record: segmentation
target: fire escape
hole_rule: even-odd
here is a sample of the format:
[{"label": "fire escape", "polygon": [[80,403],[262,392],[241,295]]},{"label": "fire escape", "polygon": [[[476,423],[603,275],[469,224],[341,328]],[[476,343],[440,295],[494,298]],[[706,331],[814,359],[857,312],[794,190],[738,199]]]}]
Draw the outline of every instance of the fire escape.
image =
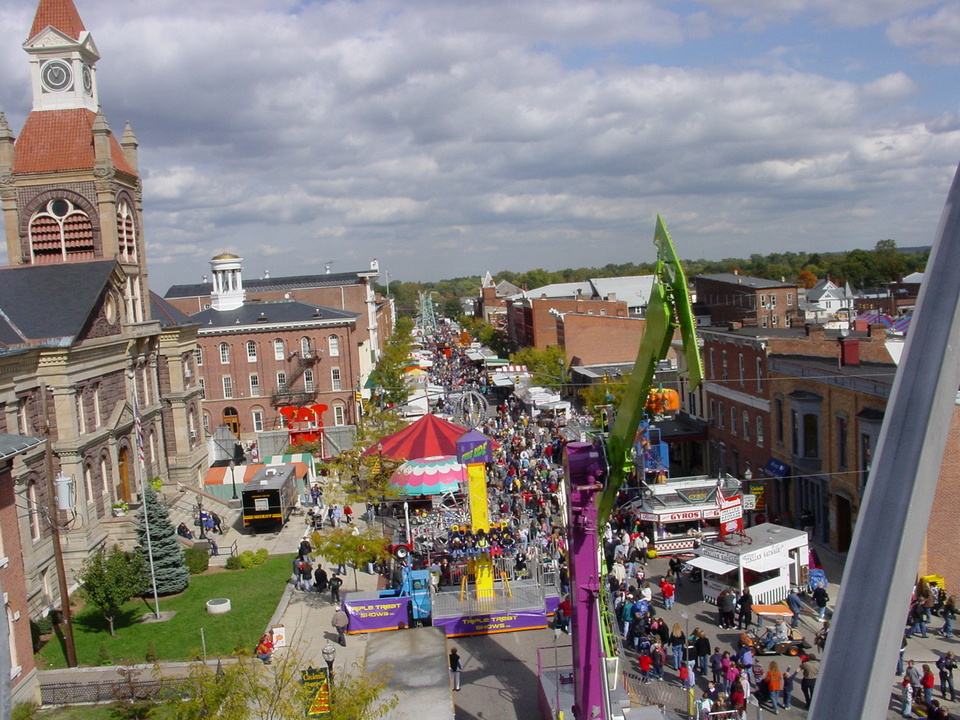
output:
[{"label": "fire escape", "polygon": [[320,352],[311,349],[303,355],[300,351],[293,351],[288,358],[288,362],[295,359],[295,366],[283,385],[277,388],[277,392],[272,396],[272,403],[275,408],[286,406],[292,406],[303,407],[312,402],[317,396],[316,381],[315,379],[310,387],[304,380],[300,388],[295,387],[297,383],[304,375],[306,371],[311,369],[320,362]]}]

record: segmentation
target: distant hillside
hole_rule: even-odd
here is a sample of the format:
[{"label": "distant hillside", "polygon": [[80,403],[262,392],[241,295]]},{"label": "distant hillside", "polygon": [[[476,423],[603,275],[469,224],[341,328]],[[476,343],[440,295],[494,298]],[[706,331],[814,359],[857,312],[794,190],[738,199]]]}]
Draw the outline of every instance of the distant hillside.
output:
[{"label": "distant hillside", "polygon": [[[796,281],[804,287],[811,287],[818,281],[828,277],[837,284],[848,282],[854,287],[873,287],[886,284],[916,271],[924,271],[931,247],[898,248],[894,240],[881,240],[870,250],[857,249],[841,252],[790,252],[765,255],[754,254],[747,258],[728,258],[720,260],[683,260],[688,276],[736,271],[740,274],[769,279]],[[425,283],[403,283],[396,281],[390,283],[389,291],[394,297],[401,314],[415,314],[419,292],[434,292],[437,311],[449,316],[459,314],[459,298],[478,295],[481,275],[477,275]],[[520,272],[504,270],[494,274],[494,281],[506,280],[518,286],[531,289],[554,283],[583,282],[593,278],[652,274],[654,267],[652,263],[608,264],[598,268],[571,268],[555,271],[536,269]],[[378,286],[378,291],[387,292],[386,286]]]}]

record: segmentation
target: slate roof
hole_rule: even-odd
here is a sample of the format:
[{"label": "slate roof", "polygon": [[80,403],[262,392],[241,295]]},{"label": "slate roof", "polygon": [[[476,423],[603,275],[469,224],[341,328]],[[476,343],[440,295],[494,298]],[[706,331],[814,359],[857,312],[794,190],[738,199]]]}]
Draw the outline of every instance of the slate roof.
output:
[{"label": "slate roof", "polygon": [[[309,288],[361,284],[361,273],[353,272],[336,273],[269,278],[247,279],[243,280],[244,289],[248,295],[258,292],[292,290]],[[212,283],[204,283],[176,285],[170,287],[164,295],[165,298],[205,297],[212,293]]]},{"label": "slate roof", "polygon": [[797,287],[796,283],[790,283],[730,273],[718,273],[716,274],[704,274],[695,276],[694,280],[701,278],[718,282],[723,282],[757,289],[786,288]]},{"label": "slate roof", "polygon": [[[350,321],[359,318],[359,314],[318,305],[296,301],[282,301],[278,302],[249,302],[234,310],[222,311],[207,309],[190,316],[191,321],[200,325],[202,330],[206,328],[223,328],[233,326],[248,326],[261,324],[269,326],[274,324],[334,321]],[[261,322],[261,316],[266,320]]]},{"label": "slate roof", "polygon": [[8,344],[28,343],[67,346],[82,330],[117,264],[115,260],[102,260],[90,262],[8,267],[0,268],[0,338],[13,338],[12,331],[16,334],[17,340]]},{"label": "slate roof", "polygon": [[[93,170],[95,157],[92,129],[97,114],[87,109],[72,109],[31,111],[15,143],[13,173],[50,172],[69,170]],[[116,169],[134,176],[138,175],[129,164],[115,136],[112,132],[109,137],[112,161]]]},{"label": "slate roof", "polygon": [[78,41],[81,35],[86,29],[72,0],[40,0],[28,38],[33,38],[48,26],[51,26]]},{"label": "slate roof", "polygon": [[167,302],[155,292],[150,291],[149,296],[151,312],[151,318],[159,322],[162,327],[173,327],[195,325],[196,321]]}]

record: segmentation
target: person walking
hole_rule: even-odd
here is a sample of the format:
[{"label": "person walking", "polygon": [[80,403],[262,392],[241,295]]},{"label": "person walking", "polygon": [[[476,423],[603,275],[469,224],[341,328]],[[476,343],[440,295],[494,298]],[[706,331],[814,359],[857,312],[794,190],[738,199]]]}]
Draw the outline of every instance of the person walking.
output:
[{"label": "person walking", "polygon": [[334,613],[331,620],[331,624],[337,631],[339,644],[345,647],[345,630],[349,623],[349,619],[343,608],[338,608]]},{"label": "person walking", "polygon": [[672,652],[673,668],[677,672],[682,664],[683,652],[686,641],[683,629],[679,623],[674,623],[669,640]]},{"label": "person walking", "polygon": [[318,563],[314,572],[314,588],[317,592],[322,593],[326,591],[329,585],[328,576],[322,565]]},{"label": "person walking", "polygon": [[939,632],[945,637],[949,638],[953,636],[953,630],[954,624],[957,614],[956,600],[954,596],[949,596],[944,605],[941,612],[945,622],[943,626]]},{"label": "person walking", "polygon": [[922,665],[923,671],[921,678],[921,686],[923,689],[923,693],[924,703],[929,707],[933,699],[933,693],[935,686],[935,678],[929,665],[927,664]]},{"label": "person walking", "polygon": [[783,673],[782,706],[785,709],[790,709],[792,702],[792,696],[797,675],[799,674],[799,669],[795,669],[787,668]]},{"label": "person walking", "polygon": [[812,597],[817,608],[818,618],[821,622],[825,619],[829,597],[823,583],[819,583],[813,592]]},{"label": "person walking", "polygon": [[449,656],[449,665],[452,678],[454,691],[460,691],[462,666],[461,660],[456,647],[451,649]]},{"label": "person walking", "polygon": [[773,714],[778,714],[780,702],[781,693],[783,686],[783,675],[780,671],[776,661],[772,661],[769,665],[765,678],[768,692]]},{"label": "person walking", "polygon": [[748,630],[752,620],[752,609],[753,599],[749,587],[745,587],[744,591],[737,602],[739,610],[737,629]]},{"label": "person walking", "polygon": [[800,618],[800,614],[803,608],[803,603],[797,592],[797,590],[794,586],[790,591],[786,599],[787,605],[792,613],[791,628],[798,628]]},{"label": "person walking", "polygon": [[805,660],[800,664],[801,680],[801,688],[807,708],[809,709],[820,668],[820,662],[814,654],[809,654]]},{"label": "person walking", "polygon": [[659,585],[661,591],[664,608],[668,610],[672,609],[674,605],[675,593],[675,588],[668,578],[664,577],[660,582]]},{"label": "person walking", "polygon": [[[952,702],[955,702],[956,696],[953,677],[953,671],[958,666],[953,652],[949,651],[937,660],[936,665],[939,671],[939,675],[941,690],[944,700],[948,699]],[[947,692],[947,688],[949,688],[949,698]]]},{"label": "person walking", "polygon": [[311,563],[305,558],[301,560],[299,569],[301,576],[301,581],[302,589],[306,592],[310,592],[312,588],[313,568]]},{"label": "person walking", "polygon": [[329,585],[331,593],[331,602],[335,604],[340,604],[340,588],[343,582],[339,574],[335,573],[329,582]]}]

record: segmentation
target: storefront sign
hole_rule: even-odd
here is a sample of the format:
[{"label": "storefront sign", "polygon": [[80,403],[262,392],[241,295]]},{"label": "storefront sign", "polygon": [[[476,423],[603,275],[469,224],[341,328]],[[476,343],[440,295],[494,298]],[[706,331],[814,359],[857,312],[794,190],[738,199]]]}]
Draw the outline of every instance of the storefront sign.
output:
[{"label": "storefront sign", "polygon": [[307,700],[306,716],[310,718],[321,718],[330,715],[330,689],[328,672],[326,668],[318,669],[312,667],[301,672],[301,683],[310,690]]},{"label": "storefront sign", "polygon": [[774,556],[782,553],[784,549],[784,545],[781,543],[777,543],[742,555],[742,563],[745,565],[754,562],[763,558]]},{"label": "storefront sign", "polygon": [[738,556],[737,554],[722,550],[711,545],[703,544],[700,549],[700,554],[704,556],[733,564],[738,564]]},{"label": "storefront sign", "polygon": [[519,611],[510,613],[494,614],[487,614],[472,616],[461,616],[450,618],[434,618],[433,625],[444,628],[447,637],[488,634],[530,629],[541,629],[547,627],[546,613],[542,611]]},{"label": "storefront sign", "polygon": [[720,532],[721,536],[727,533],[742,531],[743,527],[742,519],[743,513],[742,499],[739,495],[729,499],[723,497],[718,491],[720,506]]},{"label": "storefront sign", "polygon": [[372,600],[352,601],[347,600],[344,604],[344,609],[350,621],[346,632],[352,634],[357,633],[396,629],[400,623],[408,624],[409,620],[409,610],[410,598],[406,597],[386,598]]}]

